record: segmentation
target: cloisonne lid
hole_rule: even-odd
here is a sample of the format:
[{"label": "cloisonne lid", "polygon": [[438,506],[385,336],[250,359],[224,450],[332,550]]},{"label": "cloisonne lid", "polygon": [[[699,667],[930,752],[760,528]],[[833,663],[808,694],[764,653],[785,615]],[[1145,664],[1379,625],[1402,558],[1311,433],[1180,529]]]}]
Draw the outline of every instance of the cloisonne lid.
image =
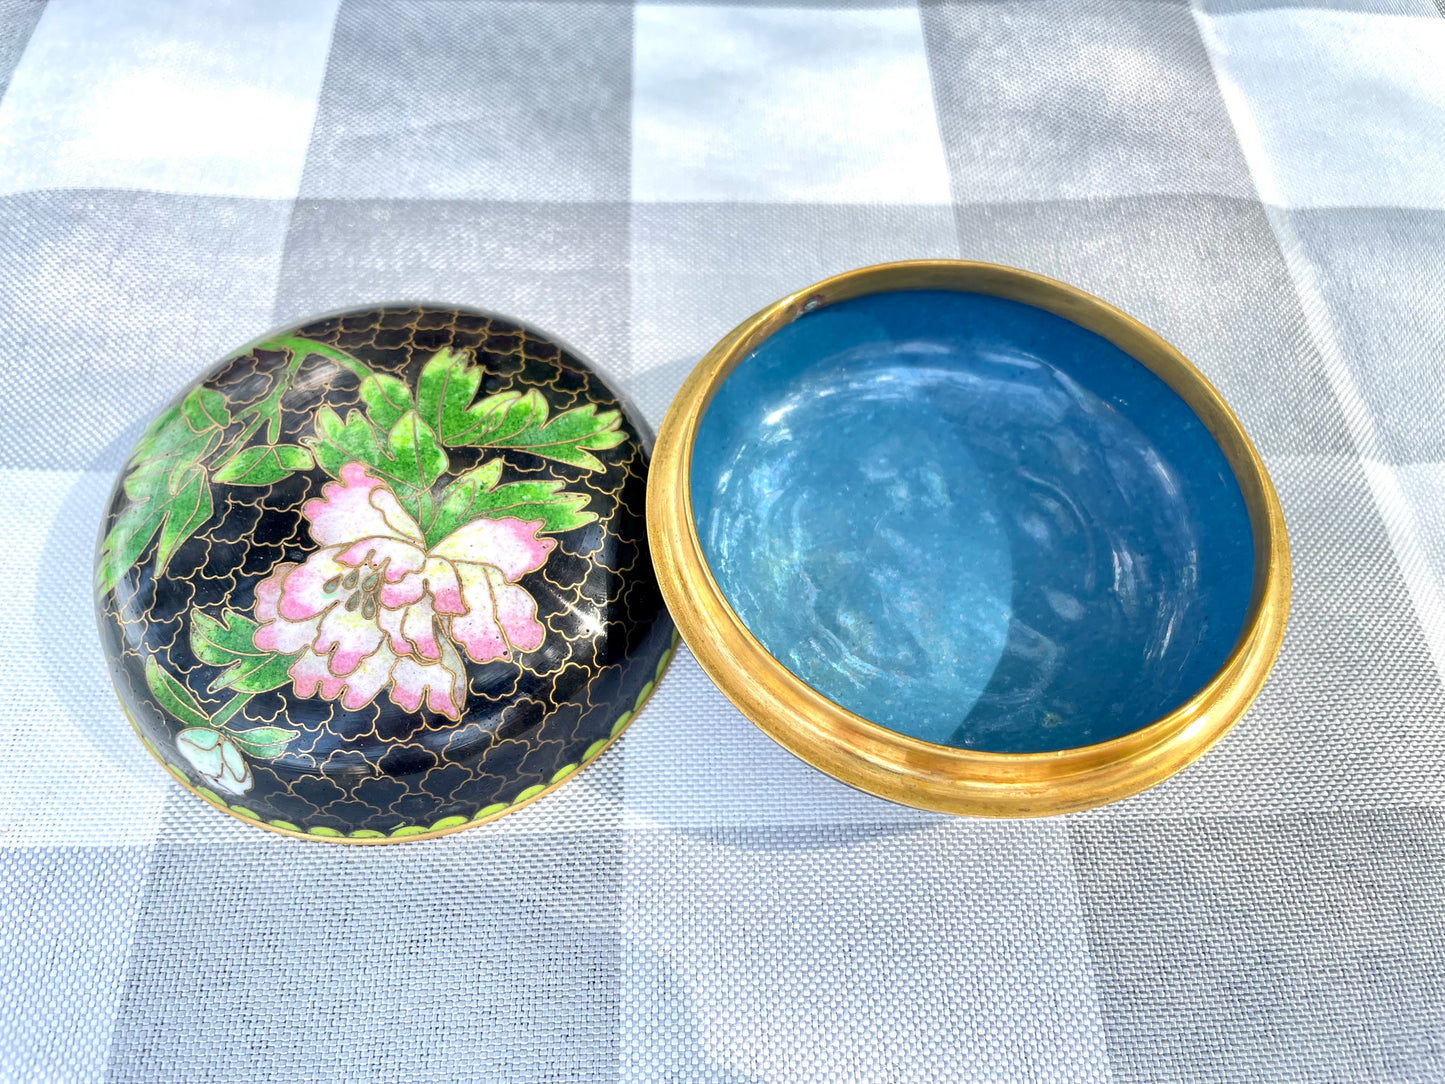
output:
[{"label": "cloisonne lid", "polygon": [[643,423],[585,361],[535,329],[476,310],[418,305],[354,310],[274,333],[216,365],[151,422],[125,464],[101,525],[96,570],[98,619],[115,689],[139,737],[180,783],[222,811],[288,835],[372,843],[445,834],[501,815],[559,785],[613,741],[647,700],[672,654],[677,637],[654,580],[647,549],[644,500],[651,441]]}]

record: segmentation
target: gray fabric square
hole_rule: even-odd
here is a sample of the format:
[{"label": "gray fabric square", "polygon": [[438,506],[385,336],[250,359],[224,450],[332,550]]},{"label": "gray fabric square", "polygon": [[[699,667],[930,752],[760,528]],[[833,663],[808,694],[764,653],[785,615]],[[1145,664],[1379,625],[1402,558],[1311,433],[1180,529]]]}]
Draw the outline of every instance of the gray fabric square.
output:
[{"label": "gray fabric square", "polygon": [[1296,211],[1289,217],[1314,268],[1332,327],[1355,382],[1369,409],[1381,452],[1393,463],[1445,461],[1445,305],[1442,301],[1442,285],[1445,281],[1445,212],[1399,208]]},{"label": "gray fabric square", "polygon": [[151,1083],[250,1080],[365,1081],[611,1081],[617,1079],[619,973],[619,837],[610,830],[542,834],[475,831],[431,843],[379,848],[323,846],[273,837],[241,825],[206,842],[158,844],[115,1034],[110,1079]]},{"label": "gray fabric square", "polygon": [[1352,452],[1353,447],[1309,333],[1297,293],[1262,208],[1257,202],[1196,195],[1103,200],[960,206],[957,211],[962,256],[1018,266],[1055,277],[1096,294],[1140,320],[1171,342],[1216,385],[1262,452],[1286,454]]},{"label": "gray fabric square", "polygon": [[0,100],[2,100],[10,78],[45,7],[45,0],[0,0]]},{"label": "gray fabric square", "polygon": [[1445,601],[1445,463],[1413,464],[1393,468],[1413,520],[1416,538],[1435,581],[1436,589],[1441,599]]},{"label": "gray fabric square", "polygon": [[625,371],[628,348],[628,209],[625,204],[485,203],[462,201],[303,201],[295,206],[274,317],[277,323],[293,322],[328,311],[387,301],[432,301],[472,305],[527,322],[568,342],[605,372]]},{"label": "gray fabric square", "polygon": [[636,205],[632,220],[632,360],[627,390],[654,424],[659,424],[673,395],[695,363],[727,332],[758,309],[820,279],[867,264],[916,258],[958,258],[958,242],[950,208],[925,206],[671,203]]},{"label": "gray fabric square", "polygon": [[[816,9],[837,11],[918,8],[918,0],[785,0],[731,0],[725,5],[718,5],[715,0],[667,0],[669,6],[725,6],[730,8],[783,7],[795,9]],[[627,2],[627,0],[602,0],[602,2]]]},{"label": "gray fabric square", "polygon": [[118,467],[148,418],[180,389],[228,351],[265,332],[269,327],[289,207],[284,202],[133,192],[71,190],[0,197],[0,375],[9,386],[27,389],[0,404],[0,465],[57,468]]},{"label": "gray fabric square", "polygon": [[1293,592],[1285,641],[1277,663],[1254,705],[1223,740],[1194,765],[1143,794],[1082,816],[1086,818],[1189,817],[1395,807],[1403,804],[1445,806],[1445,695],[1406,585],[1359,463],[1347,457],[1269,457],[1267,464],[1281,500],[1291,541]]},{"label": "gray fabric square", "polygon": [[1066,834],[1061,822],[1004,823],[953,819],[913,828],[858,825],[791,829],[768,825],[695,834],[655,830],[631,831],[627,837],[622,1080],[631,1081],[937,1082],[1108,1081],[1109,1069]]},{"label": "gray fabric square", "polygon": [[5,936],[0,941],[0,997],[5,1007],[0,1016],[0,1079],[16,1084],[99,1080],[104,1073],[147,865],[146,847],[10,848],[0,851],[0,893],[5,919]]},{"label": "gray fabric square", "polygon": [[1346,807],[1310,815],[1126,824],[1074,823],[1073,850],[1089,931],[1115,1081],[1421,1081],[1445,1078],[1445,814],[1438,810],[1357,810]]},{"label": "gray fabric square", "polygon": [[922,8],[939,121],[957,202],[976,203],[1194,192],[1246,197],[1255,193],[1194,18],[1186,5],[1110,0],[1045,0],[1027,3],[938,2]]},{"label": "gray fabric square", "polygon": [[624,200],[628,197],[632,10],[628,4],[517,0],[478,0],[469,3],[347,0],[339,15],[301,190],[302,197],[554,200]]}]

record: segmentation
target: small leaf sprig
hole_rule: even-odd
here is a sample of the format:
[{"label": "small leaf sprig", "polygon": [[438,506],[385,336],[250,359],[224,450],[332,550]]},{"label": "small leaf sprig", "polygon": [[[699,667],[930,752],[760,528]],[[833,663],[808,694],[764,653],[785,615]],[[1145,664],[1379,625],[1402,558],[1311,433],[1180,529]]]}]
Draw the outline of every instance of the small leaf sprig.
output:
[{"label": "small leaf sprig", "polygon": [[230,722],[253,696],[290,682],[287,670],[296,656],[264,651],[253,646],[256,623],[233,611],[224,611],[219,620],[196,610],[191,613],[190,644],[199,661],[224,669],[206,691],[213,693],[229,690],[233,695],[216,709],[207,709],[189,688],[151,657],[146,660],[146,682],[157,704],[183,725],[176,737],[177,747],[208,782],[238,794],[250,789],[253,776],[241,754],[257,759],[279,758],[299,731],[272,725],[237,730]]},{"label": "small leaf sprig", "polygon": [[146,430],[128,462],[132,468],[123,485],[131,503],[117,519],[103,541],[95,575],[100,591],[113,589],[155,536],[160,535],[156,556],[157,571],[163,571],[179,546],[214,513],[207,470],[201,462],[219,446],[231,419],[223,395],[200,386],[156,418]]},{"label": "small leaf sprig", "polygon": [[[112,590],[159,532],[156,554],[156,575],[163,573],[177,549],[214,515],[211,481],[240,485],[266,485],[313,465],[311,454],[300,446],[276,444],[280,434],[280,405],[305,355],[294,352],[264,398],[239,410],[234,417],[222,393],[202,386],[193,389],[178,403],[164,410],[147,428],[127,462],[130,470],[123,486],[131,503],[103,539],[95,583],[101,592]],[[245,446],[264,424],[268,429],[266,445]],[[276,349],[272,342],[259,343],[254,350]],[[227,433],[238,421],[242,427],[228,437]],[[220,456],[219,466],[206,466]]]}]

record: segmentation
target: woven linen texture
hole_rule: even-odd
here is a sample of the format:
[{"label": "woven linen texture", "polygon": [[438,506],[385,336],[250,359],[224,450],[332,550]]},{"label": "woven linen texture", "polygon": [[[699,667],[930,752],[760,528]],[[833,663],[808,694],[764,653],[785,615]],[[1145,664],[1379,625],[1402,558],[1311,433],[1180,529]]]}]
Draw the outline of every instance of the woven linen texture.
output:
[{"label": "woven linen texture", "polygon": [[[631,4],[623,0],[0,0],[0,908],[0,1081],[274,1082],[391,1081],[1439,1081],[1445,1077],[1445,19],[1429,0],[923,0]],[[588,355],[656,425],[689,368],[733,324],[788,291],[866,262],[958,256],[1013,264],[1079,284],[1156,327],[1216,382],[1254,437],[1279,488],[1295,554],[1295,607],[1275,675],[1242,723],[1200,762],[1153,790],[1105,809],[1041,822],[995,823],[927,815],[852,791],[788,756],[732,709],[684,650],[641,717],[612,751],[555,795],[489,827],[404,848],[352,849],[285,840],[230,821],[177,789],[134,740],[110,691],[90,611],[90,559],[102,501],[147,418],[208,363],[272,326],[340,307],[413,299],[478,305],[532,321]]]}]

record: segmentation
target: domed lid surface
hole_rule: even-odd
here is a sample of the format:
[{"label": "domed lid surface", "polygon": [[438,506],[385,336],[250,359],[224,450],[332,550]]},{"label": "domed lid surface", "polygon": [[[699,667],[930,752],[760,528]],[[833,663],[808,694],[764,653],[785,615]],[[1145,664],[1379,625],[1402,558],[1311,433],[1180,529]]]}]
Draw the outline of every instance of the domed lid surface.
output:
[{"label": "domed lid surface", "polygon": [[651,692],[676,643],[647,552],[644,504],[650,436],[592,368],[562,345],[518,323],[475,310],[410,305],[356,310],[275,333],[216,365],[151,422],[126,462],[101,526],[96,572],[98,619],[117,694],[143,741],[182,783],[225,811],[287,833],[369,842],[441,834],[499,815],[559,784],[613,740]]}]

